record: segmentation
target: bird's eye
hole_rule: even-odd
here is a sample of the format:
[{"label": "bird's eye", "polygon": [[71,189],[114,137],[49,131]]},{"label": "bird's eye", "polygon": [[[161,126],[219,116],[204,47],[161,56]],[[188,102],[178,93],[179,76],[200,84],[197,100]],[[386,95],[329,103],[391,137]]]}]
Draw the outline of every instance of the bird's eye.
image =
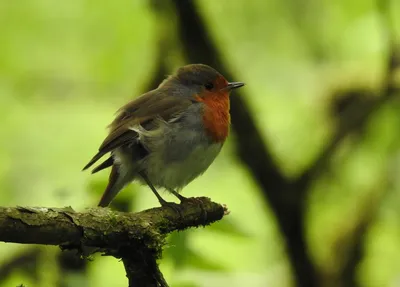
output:
[{"label": "bird's eye", "polygon": [[214,88],[214,87],[213,83],[210,82],[204,85],[207,90],[210,90]]}]

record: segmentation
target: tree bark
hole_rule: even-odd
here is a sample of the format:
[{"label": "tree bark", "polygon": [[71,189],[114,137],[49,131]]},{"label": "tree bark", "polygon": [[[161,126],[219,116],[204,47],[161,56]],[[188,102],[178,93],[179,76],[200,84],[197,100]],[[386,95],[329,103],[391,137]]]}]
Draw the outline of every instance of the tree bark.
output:
[{"label": "tree bark", "polygon": [[113,211],[108,208],[95,208],[89,209],[85,212],[76,212],[71,208],[17,207],[0,207],[0,241],[28,244],[58,245],[63,249],[77,249],[87,251],[89,247],[95,247],[109,255],[122,259],[129,281],[129,286],[158,287],[168,286],[163,277],[158,267],[157,260],[161,257],[162,249],[167,234],[177,230],[182,230],[192,227],[205,226],[223,218],[228,212],[224,206],[213,202],[208,198],[201,197],[193,200],[189,200],[175,206],[179,211],[169,207],[163,207],[155,208],[136,213],[126,213]]}]

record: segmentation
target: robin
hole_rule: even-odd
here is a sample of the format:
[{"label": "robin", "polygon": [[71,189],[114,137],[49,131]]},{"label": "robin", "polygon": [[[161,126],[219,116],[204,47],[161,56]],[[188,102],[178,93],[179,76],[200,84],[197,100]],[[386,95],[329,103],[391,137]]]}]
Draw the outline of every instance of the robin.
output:
[{"label": "robin", "polygon": [[108,206],[115,196],[129,183],[136,180],[148,185],[159,201],[162,206],[170,204],[159,195],[156,188],[164,188],[177,197],[181,202],[188,199],[178,193],[184,187],[197,177],[204,173],[218,155],[229,133],[230,119],[229,109],[230,105],[229,95],[232,90],[244,86],[243,82],[229,82],[216,70],[206,65],[200,64],[191,64],[179,68],[175,74],[166,78],[157,89],[150,91],[135,99],[120,108],[115,119],[109,126],[110,132],[101,145],[98,152],[82,170],[86,170],[107,153],[111,153],[109,158],[92,170],[92,174],[111,166],[111,171],[108,184],[98,205],[104,207]]}]

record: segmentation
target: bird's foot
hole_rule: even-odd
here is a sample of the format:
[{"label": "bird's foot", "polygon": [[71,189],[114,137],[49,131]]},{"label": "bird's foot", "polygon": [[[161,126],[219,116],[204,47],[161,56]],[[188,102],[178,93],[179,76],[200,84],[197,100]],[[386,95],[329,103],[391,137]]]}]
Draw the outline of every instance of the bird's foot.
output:
[{"label": "bird's foot", "polygon": [[160,203],[162,207],[167,207],[171,209],[175,212],[179,214],[180,219],[184,218],[183,217],[182,213],[182,209],[181,205],[174,202],[170,202],[163,200],[161,201],[160,199]]}]

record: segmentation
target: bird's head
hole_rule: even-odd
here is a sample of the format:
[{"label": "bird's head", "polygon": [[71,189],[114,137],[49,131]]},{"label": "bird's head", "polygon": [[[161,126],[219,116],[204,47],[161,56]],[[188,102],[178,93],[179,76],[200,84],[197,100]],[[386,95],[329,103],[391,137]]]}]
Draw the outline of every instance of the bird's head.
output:
[{"label": "bird's head", "polygon": [[229,95],[232,90],[244,86],[243,82],[229,82],[218,72],[214,69],[204,64],[192,64],[181,67],[173,76],[168,79],[166,84],[170,82],[174,83],[175,87],[178,87],[180,96],[188,97],[193,101],[204,104],[203,114],[202,116],[205,129],[215,142],[223,142],[228,135],[230,122],[229,105],[230,107]]},{"label": "bird's head", "polygon": [[167,80],[178,84],[188,89],[193,92],[191,94],[202,99],[212,96],[225,95],[229,95],[230,91],[237,88],[244,86],[244,83],[240,82],[229,82],[217,71],[211,67],[203,64],[191,64],[182,67],[178,69],[174,75]]}]

